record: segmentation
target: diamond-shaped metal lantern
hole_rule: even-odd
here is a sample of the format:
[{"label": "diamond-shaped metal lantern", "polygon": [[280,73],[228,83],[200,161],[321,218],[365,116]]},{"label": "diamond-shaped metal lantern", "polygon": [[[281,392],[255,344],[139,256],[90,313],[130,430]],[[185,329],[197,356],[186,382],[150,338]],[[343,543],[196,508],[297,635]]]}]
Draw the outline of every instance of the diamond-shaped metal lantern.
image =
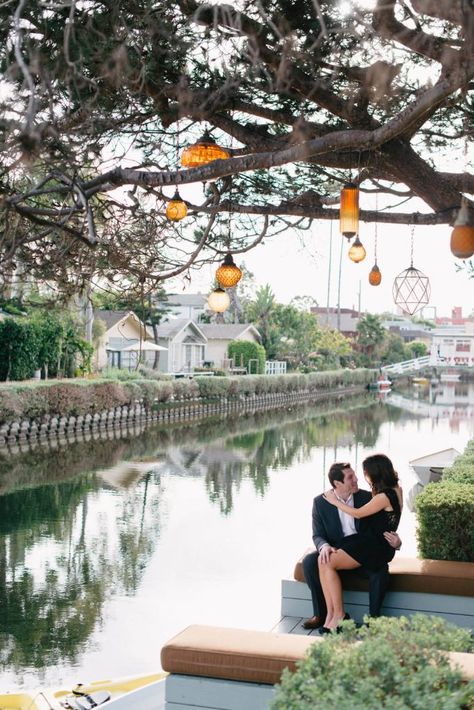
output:
[{"label": "diamond-shaped metal lantern", "polygon": [[400,273],[395,279],[393,285],[393,296],[395,304],[401,307],[405,313],[412,315],[418,310],[429,303],[430,293],[430,285],[429,278],[412,265]]}]

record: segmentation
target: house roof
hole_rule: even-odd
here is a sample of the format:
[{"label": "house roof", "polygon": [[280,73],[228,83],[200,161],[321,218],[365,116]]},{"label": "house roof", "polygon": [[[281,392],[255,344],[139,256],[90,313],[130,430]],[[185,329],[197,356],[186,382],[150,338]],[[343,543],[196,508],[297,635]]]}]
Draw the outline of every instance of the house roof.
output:
[{"label": "house roof", "polygon": [[209,340],[221,339],[230,340],[234,339],[241,335],[247,330],[251,330],[260,341],[260,334],[253,324],[200,324],[199,326],[202,331]]},{"label": "house roof", "polygon": [[99,310],[94,310],[94,318],[97,318],[101,320],[106,324],[107,330],[111,328],[126,317],[131,315],[138,319],[138,317],[131,311],[121,311]]},{"label": "house roof", "polygon": [[173,338],[175,336],[189,325],[198,333],[205,338],[200,324],[198,325],[188,318],[177,318],[172,320],[161,322],[158,326],[158,338]]},{"label": "house roof", "polygon": [[206,298],[203,294],[197,293],[199,294],[169,294],[166,301],[162,301],[164,305],[189,306],[195,306],[204,307],[206,303]]}]

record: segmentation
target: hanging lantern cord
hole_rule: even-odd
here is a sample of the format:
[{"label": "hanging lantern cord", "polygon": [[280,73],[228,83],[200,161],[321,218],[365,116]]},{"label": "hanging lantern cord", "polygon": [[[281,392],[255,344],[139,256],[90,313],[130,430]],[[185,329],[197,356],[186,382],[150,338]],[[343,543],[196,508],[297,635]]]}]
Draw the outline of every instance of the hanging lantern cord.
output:
[{"label": "hanging lantern cord", "polygon": [[[374,257],[375,265],[377,265],[377,250],[378,228],[378,223],[376,218],[375,222],[374,239]],[[376,192],[375,201],[375,208],[377,214],[378,212],[378,196]]]},{"label": "hanging lantern cord", "polygon": [[410,257],[411,261],[410,262],[410,267],[413,268],[413,261],[414,241],[414,226],[412,223],[411,228],[411,240]]}]

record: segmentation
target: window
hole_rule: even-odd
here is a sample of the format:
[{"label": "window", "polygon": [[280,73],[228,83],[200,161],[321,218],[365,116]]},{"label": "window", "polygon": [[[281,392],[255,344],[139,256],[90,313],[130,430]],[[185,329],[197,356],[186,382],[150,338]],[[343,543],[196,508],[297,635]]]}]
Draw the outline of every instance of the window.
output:
[{"label": "window", "polygon": [[467,340],[457,340],[456,345],[456,352],[470,352],[470,347],[471,341],[466,339]]}]

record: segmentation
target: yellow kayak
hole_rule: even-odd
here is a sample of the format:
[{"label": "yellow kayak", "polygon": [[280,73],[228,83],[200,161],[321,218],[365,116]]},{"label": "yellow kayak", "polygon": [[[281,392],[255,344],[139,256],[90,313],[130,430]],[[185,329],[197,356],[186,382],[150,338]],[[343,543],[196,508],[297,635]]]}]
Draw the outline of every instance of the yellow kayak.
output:
[{"label": "yellow kayak", "polygon": [[71,689],[44,689],[40,688],[30,691],[4,693],[0,694],[0,710],[64,710],[68,708],[75,710],[87,710],[94,707],[107,707],[110,701],[121,697],[130,692],[135,691],[148,685],[164,679],[167,674],[162,672],[148,675],[130,677],[114,680],[104,680],[96,681],[86,685],[80,684]]}]

